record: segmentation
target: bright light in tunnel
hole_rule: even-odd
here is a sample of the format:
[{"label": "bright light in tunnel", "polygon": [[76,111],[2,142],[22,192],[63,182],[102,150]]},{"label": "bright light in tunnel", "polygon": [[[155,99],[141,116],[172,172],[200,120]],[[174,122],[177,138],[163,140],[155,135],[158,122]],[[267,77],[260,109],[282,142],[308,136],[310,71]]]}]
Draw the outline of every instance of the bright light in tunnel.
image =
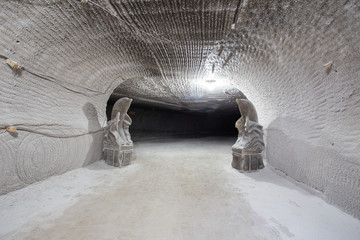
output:
[{"label": "bright light in tunnel", "polygon": [[223,90],[225,88],[229,87],[231,84],[224,80],[220,79],[207,79],[203,81],[202,82],[201,86],[205,89],[210,92],[217,90]]},{"label": "bright light in tunnel", "polygon": [[216,85],[216,80],[205,80],[203,84],[205,88],[209,91],[213,91],[215,89]]}]

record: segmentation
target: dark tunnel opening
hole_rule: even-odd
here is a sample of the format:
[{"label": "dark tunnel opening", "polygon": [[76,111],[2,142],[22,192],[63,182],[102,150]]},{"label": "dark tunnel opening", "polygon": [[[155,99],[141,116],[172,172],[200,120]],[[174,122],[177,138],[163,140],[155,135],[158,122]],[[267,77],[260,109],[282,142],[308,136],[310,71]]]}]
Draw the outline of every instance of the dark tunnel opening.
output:
[{"label": "dark tunnel opening", "polygon": [[[176,110],[149,104],[140,104],[135,102],[129,107],[128,113],[132,120],[132,124],[130,127],[130,132],[133,140],[135,141],[144,139],[161,138],[200,137],[221,136],[236,137],[238,133],[235,127],[235,123],[241,116],[237,108],[234,108],[234,111],[192,111]],[[106,110],[107,118],[110,121],[111,111],[113,106],[117,99],[111,98],[108,101]]]}]

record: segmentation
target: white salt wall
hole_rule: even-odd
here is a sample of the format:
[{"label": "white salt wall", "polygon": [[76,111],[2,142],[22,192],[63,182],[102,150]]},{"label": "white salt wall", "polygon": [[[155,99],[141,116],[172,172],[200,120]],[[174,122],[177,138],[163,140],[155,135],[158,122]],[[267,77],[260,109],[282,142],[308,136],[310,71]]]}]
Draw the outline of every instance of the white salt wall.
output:
[{"label": "white salt wall", "polygon": [[[0,55],[18,62],[24,68],[20,74],[15,74],[11,68],[6,64],[5,59],[0,58],[0,80],[1,84],[0,93],[0,127],[3,128],[7,125],[17,126],[18,130],[16,135],[11,135],[3,129],[0,130],[0,193],[5,193],[57,174],[89,164],[101,158],[101,153],[103,133],[102,129],[107,121],[105,111],[106,103],[112,91],[122,81],[115,69],[116,65],[109,66],[109,62],[100,59],[95,68],[92,61],[99,55],[95,50],[87,51],[93,40],[85,38],[89,33],[92,27],[80,27],[86,23],[76,19],[71,10],[71,4],[67,4],[67,11],[62,12],[62,4],[56,5],[51,1],[28,1],[24,2],[6,1],[0,1]],[[107,45],[103,50],[111,50]],[[109,53],[106,57],[111,61]]]},{"label": "white salt wall", "polygon": [[[257,109],[260,123],[266,128],[267,157],[270,164],[294,179],[320,191],[325,199],[360,219],[360,122],[360,2],[356,0],[292,1],[277,1],[255,0],[243,1],[237,11],[238,1],[210,1],[199,5],[196,1],[182,1],[174,5],[167,1],[117,2],[112,6],[103,1],[83,4],[78,1],[32,0],[26,1],[0,1],[0,123],[2,129],[7,125],[17,125],[19,129],[17,138],[1,129],[0,136],[0,192],[5,193],[55,174],[88,164],[99,159],[102,135],[101,130],[105,123],[105,105],[109,96],[120,83],[124,82],[123,87],[115,90],[131,97],[156,100],[184,107],[204,101],[204,110],[209,103],[201,87],[201,81],[208,78],[224,80],[239,88],[254,104]],[[5,62],[5,58],[10,58],[24,67],[21,75],[16,75]],[[332,68],[326,69],[322,66],[330,61],[334,62]],[[105,9],[95,3],[105,4]],[[235,29],[231,28],[235,18]]]},{"label": "white salt wall", "polygon": [[89,98],[65,90],[55,84],[49,83],[42,83],[25,72],[19,77],[12,76],[11,70],[6,65],[0,64],[3,86],[0,99],[2,113],[0,117],[1,127],[8,125],[16,126],[18,130],[16,134],[10,134],[4,130],[0,130],[0,193],[11,191],[56,174],[60,174],[72,169],[84,166],[101,158],[101,147],[103,135],[102,128],[106,120],[103,111],[107,99],[103,96]]}]

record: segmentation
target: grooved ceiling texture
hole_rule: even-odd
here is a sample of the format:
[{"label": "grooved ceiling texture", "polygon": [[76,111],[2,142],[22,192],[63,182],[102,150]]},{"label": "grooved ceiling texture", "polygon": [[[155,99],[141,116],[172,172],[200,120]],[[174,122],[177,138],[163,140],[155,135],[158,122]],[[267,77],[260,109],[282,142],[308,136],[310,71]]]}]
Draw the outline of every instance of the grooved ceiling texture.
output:
[{"label": "grooved ceiling texture", "polygon": [[[13,125],[18,127],[17,134],[10,134],[2,129],[0,133],[0,193],[5,193],[57,174],[86,165],[101,158],[102,130],[106,123],[106,103],[112,93],[112,98],[128,96],[139,102],[163,106],[181,111],[224,112],[237,108],[234,100],[245,95],[257,108],[260,124],[264,125],[267,148],[266,153],[269,164],[283,172],[295,180],[315,189],[327,200],[360,219],[360,57],[360,2],[356,0],[282,0],[230,0],[208,1],[184,0],[171,1],[159,0],[95,0],[84,3],[74,0],[0,0],[0,126]],[[18,63],[22,69],[12,69],[6,62],[8,58]]]}]

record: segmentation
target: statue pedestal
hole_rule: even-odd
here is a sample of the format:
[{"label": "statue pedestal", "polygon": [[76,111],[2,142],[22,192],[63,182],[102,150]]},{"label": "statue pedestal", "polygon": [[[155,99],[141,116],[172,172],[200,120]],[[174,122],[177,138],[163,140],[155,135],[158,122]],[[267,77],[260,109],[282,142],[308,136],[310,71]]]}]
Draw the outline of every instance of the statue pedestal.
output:
[{"label": "statue pedestal", "polygon": [[238,152],[233,149],[233,153],[232,167],[241,171],[242,172],[252,172],[264,168],[263,162],[262,160],[263,158],[262,153],[244,153]]},{"label": "statue pedestal", "polygon": [[126,145],[118,146],[108,145],[104,145],[103,152],[104,150],[104,156],[105,162],[109,165],[117,167],[123,167],[127,165],[131,164],[131,161],[133,149],[133,145]]}]

